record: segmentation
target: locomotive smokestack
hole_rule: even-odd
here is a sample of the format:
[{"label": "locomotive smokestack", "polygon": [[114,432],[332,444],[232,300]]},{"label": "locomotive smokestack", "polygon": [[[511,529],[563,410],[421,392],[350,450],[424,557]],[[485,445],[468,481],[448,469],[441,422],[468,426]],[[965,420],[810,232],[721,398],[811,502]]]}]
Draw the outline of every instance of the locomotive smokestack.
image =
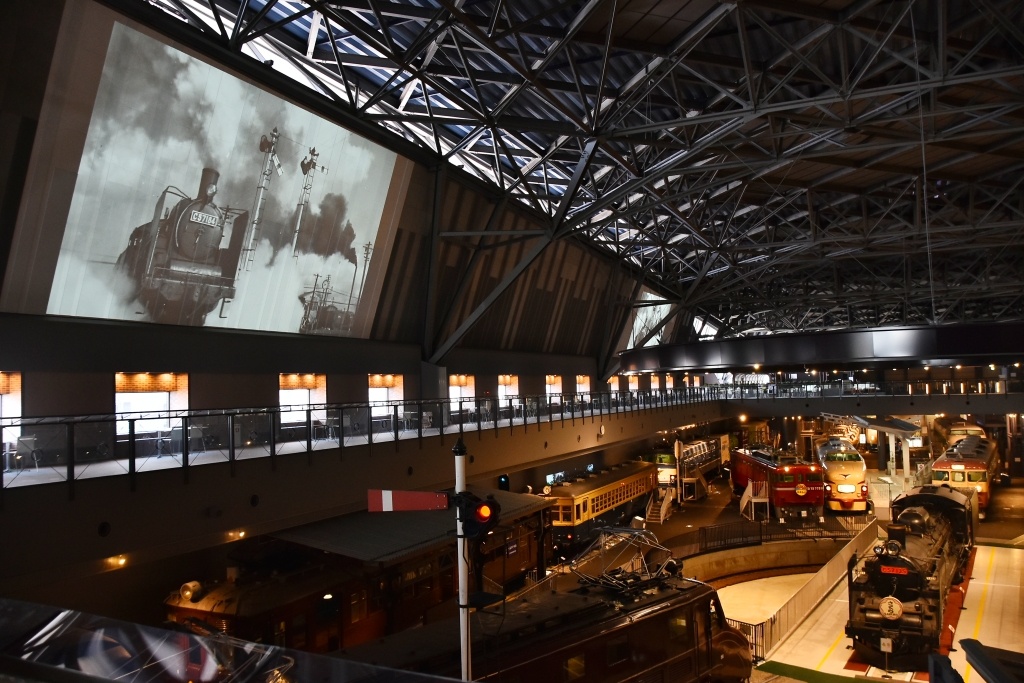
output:
[{"label": "locomotive smokestack", "polygon": [[208,167],[203,167],[199,188],[196,199],[206,202],[212,202],[217,191],[217,184],[219,180],[219,171]]},{"label": "locomotive smokestack", "polygon": [[887,527],[887,536],[889,540],[897,541],[903,549],[907,549],[907,526],[903,524],[889,524]]}]

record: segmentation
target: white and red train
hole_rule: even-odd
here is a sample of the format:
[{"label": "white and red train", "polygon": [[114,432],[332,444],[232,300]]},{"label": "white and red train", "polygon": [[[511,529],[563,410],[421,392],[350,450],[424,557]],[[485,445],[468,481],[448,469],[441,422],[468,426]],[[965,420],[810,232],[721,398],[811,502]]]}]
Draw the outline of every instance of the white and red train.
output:
[{"label": "white and red train", "polygon": [[825,505],[827,509],[839,512],[867,512],[869,503],[868,487],[866,479],[866,464],[863,457],[851,441],[847,438],[833,435],[816,440],[814,444],[817,460],[823,472]]},{"label": "white and red train", "polygon": [[998,475],[1000,460],[998,450],[995,441],[974,435],[970,435],[956,442],[931,464],[931,480],[934,485],[945,484],[968,493],[971,488],[977,492],[979,517],[984,517],[990,500],[992,483]]},{"label": "white and red train", "polygon": [[821,467],[816,463],[805,461],[795,454],[774,449],[769,446],[755,446],[750,448],[738,448],[731,451],[731,465],[730,474],[734,491],[739,495],[750,485],[755,490],[755,494],[767,497],[772,515],[782,519],[816,519],[822,516],[824,507],[824,485]]}]

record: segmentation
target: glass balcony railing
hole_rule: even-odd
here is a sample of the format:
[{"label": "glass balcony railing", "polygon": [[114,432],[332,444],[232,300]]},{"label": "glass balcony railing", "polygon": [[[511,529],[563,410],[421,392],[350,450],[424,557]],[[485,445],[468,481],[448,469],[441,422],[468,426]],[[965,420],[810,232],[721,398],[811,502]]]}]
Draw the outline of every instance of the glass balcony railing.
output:
[{"label": "glass balcony railing", "polygon": [[5,437],[3,457],[3,487],[40,484],[108,476],[130,476],[161,469],[186,468],[214,463],[233,463],[240,460],[347,448],[483,430],[516,429],[543,422],[572,422],[609,415],[718,399],[719,392],[710,388],[687,388],[667,391],[528,396],[504,398],[445,399],[353,404],[326,404],[226,410],[177,411],[38,418],[10,418],[0,421]]},{"label": "glass balcony railing", "polygon": [[483,430],[515,430],[535,423],[601,419],[604,415],[650,410],[658,407],[724,400],[765,401],[818,398],[889,396],[943,396],[1024,393],[1024,384],[997,380],[868,383],[843,382],[713,385],[665,390],[543,395],[494,398],[439,399],[395,402],[285,406],[241,409],[2,419],[4,488],[108,476],[133,476],[158,469],[186,468],[213,463],[362,446]]}]

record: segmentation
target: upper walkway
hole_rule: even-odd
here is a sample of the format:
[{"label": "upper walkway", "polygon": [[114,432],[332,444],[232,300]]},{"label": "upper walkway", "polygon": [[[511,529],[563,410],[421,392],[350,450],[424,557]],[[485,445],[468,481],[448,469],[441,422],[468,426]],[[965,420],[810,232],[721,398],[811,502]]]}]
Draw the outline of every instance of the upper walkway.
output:
[{"label": "upper walkway", "polygon": [[891,399],[878,407],[888,414],[902,404],[906,413],[921,413],[929,401],[958,398],[969,404],[971,397],[1008,399],[989,412],[998,412],[1006,405],[1024,407],[1024,387],[996,381],[854,384],[848,382],[741,385],[714,385],[650,391],[569,394],[452,400],[440,399],[381,403],[329,404],[150,413],[10,418],[0,420],[3,431],[3,488],[115,476],[135,478],[148,472],[328,450],[368,447],[378,444],[492,430],[505,430],[512,436],[531,425],[554,422],[576,426],[578,421],[600,421],[608,416],[638,414],[667,407],[718,403],[722,419],[746,410],[763,416],[833,410],[838,398],[846,411],[870,412],[871,399]]}]

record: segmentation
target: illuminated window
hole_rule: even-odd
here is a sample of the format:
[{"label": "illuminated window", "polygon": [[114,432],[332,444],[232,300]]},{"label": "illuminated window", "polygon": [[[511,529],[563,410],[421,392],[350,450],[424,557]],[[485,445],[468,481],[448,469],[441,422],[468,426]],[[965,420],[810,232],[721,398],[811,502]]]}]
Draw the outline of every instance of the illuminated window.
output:
[{"label": "illuminated window", "polygon": [[453,374],[449,376],[449,384],[448,389],[451,408],[458,411],[461,400],[471,399],[475,397],[475,375]]},{"label": "illuminated window", "polygon": [[[121,419],[117,420],[117,434],[127,434],[129,430],[128,416],[138,417],[135,423],[135,433],[169,431],[172,427],[172,421],[178,423],[178,419],[171,420],[169,412],[188,411],[188,374],[168,373],[115,373],[115,411]],[[146,417],[155,413],[161,413],[165,416]]]},{"label": "illuminated window", "polygon": [[628,378],[628,387],[629,391],[639,391],[639,376],[635,375],[629,375]]},{"label": "illuminated window", "polygon": [[568,681],[579,680],[584,678],[586,674],[585,665],[585,654],[578,654],[565,660],[563,669],[564,675],[563,680]]},{"label": "illuminated window", "polygon": [[589,393],[591,390],[591,379],[589,375],[576,375],[576,389],[577,393]]},{"label": "illuminated window", "polygon": [[391,414],[392,410],[390,403],[404,401],[404,379],[402,375],[388,374],[370,374],[368,378],[368,400],[371,405],[371,414],[375,416]]},{"label": "illuminated window", "polygon": [[660,388],[660,375],[652,375],[651,378],[651,387],[650,387],[652,391],[658,391]]},{"label": "illuminated window", "polygon": [[671,617],[668,621],[668,629],[670,641],[686,646],[690,646],[693,642],[693,629],[685,614]]},{"label": "illuminated window", "polygon": [[[281,414],[281,424],[300,424],[305,423],[307,406],[326,404],[326,375],[306,373],[301,374],[297,373],[286,374],[282,373],[279,377],[279,406],[291,408],[295,410],[283,410]],[[314,410],[311,415],[311,419],[322,421],[326,420],[326,410]]]},{"label": "illuminated window", "polygon": [[[22,403],[21,374],[16,372],[0,372],[0,418],[21,418]],[[13,444],[17,443],[19,428],[12,427],[2,429],[2,440],[4,444],[11,444],[9,448],[13,448]],[[4,462],[5,468],[8,463]]]},{"label": "illuminated window", "polygon": [[545,379],[546,395],[551,396],[560,395],[562,392],[562,377],[559,375],[546,375]]},{"label": "illuminated window", "polygon": [[512,397],[519,398],[519,380],[518,375],[505,374],[498,376],[498,399],[501,400]]}]

